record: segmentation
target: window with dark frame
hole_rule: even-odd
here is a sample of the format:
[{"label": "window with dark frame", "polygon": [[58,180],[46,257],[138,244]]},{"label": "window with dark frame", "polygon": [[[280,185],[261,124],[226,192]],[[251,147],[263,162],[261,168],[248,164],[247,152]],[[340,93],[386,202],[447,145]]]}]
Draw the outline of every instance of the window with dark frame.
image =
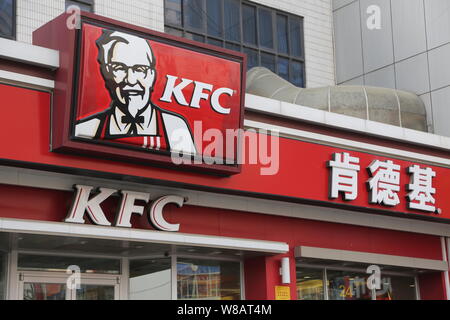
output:
[{"label": "window with dark frame", "polygon": [[303,27],[303,18],[291,14],[250,2],[241,0],[165,0],[165,32],[170,34],[213,45],[241,52],[247,54],[247,65],[248,69],[258,66],[266,67],[288,81],[299,87],[305,87],[305,69]]},{"label": "window with dark frame", "polygon": [[0,0],[0,37],[4,38],[13,39],[13,41],[16,37],[16,0]]},{"label": "window with dark frame", "polygon": [[90,12],[94,12],[94,0],[65,0],[65,8],[67,9],[69,6],[74,5],[80,7],[81,10],[84,11]]}]

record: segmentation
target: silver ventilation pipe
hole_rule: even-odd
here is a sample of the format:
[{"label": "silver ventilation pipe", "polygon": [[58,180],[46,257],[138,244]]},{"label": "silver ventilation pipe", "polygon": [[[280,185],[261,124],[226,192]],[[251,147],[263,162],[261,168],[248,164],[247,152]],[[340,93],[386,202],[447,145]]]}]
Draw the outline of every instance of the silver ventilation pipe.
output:
[{"label": "silver ventilation pipe", "polygon": [[334,86],[306,89],[297,87],[265,68],[256,66],[247,72],[247,93],[287,102],[317,109],[355,117],[421,131],[428,132],[426,109],[422,100],[415,94],[408,92],[386,88],[363,86]]}]

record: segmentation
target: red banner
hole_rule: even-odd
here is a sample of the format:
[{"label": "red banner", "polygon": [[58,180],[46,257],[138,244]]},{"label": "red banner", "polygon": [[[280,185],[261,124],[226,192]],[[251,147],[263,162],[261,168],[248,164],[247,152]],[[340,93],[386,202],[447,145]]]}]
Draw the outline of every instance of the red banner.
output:
[{"label": "red banner", "polygon": [[[244,195],[296,202],[301,202],[340,207],[370,212],[394,214],[406,217],[423,217],[433,219],[450,219],[450,199],[448,195],[450,188],[450,169],[420,163],[353,151],[285,138],[279,138],[279,157],[271,157],[271,163],[243,164],[241,174],[228,177],[218,177],[199,173],[157,168],[130,163],[103,159],[66,155],[50,152],[48,146],[50,129],[50,94],[6,85],[0,85],[0,93],[4,100],[4,119],[20,119],[20,121],[5,121],[0,128],[0,136],[4,137],[0,144],[0,157],[5,162],[27,167],[34,166],[55,170],[67,172],[85,172],[90,175],[109,176],[116,178],[172,185],[189,188]],[[331,178],[333,171],[340,167],[331,161],[345,163],[344,153],[348,153],[351,166],[359,166],[358,171],[342,172],[337,171],[338,198],[329,198],[332,193]],[[262,169],[277,165],[278,169],[274,175],[261,175]],[[371,195],[376,187],[380,194],[376,203],[371,203]],[[356,193],[342,191],[354,182]],[[259,141],[268,137],[257,133],[249,133]],[[369,180],[375,178],[376,183],[371,190]],[[245,155],[253,144],[248,143],[244,151]],[[419,204],[422,209],[412,208],[411,203]],[[379,160],[378,166],[372,166],[373,173],[367,169]],[[384,168],[388,161],[392,161],[388,169]],[[342,155],[334,158],[335,154]],[[346,193],[348,200],[344,200]]]}]

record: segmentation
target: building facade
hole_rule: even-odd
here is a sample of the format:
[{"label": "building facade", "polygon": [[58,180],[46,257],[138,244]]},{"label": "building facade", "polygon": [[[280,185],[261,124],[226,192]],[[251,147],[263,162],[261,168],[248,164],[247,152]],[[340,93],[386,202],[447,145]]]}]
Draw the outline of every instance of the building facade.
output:
[{"label": "building facade", "polygon": [[[298,105],[245,92],[246,72],[252,58],[255,66],[263,66],[289,83],[302,86],[311,92],[342,82],[341,74],[353,69],[342,68],[339,43],[333,44],[333,23],[339,34],[339,12],[347,3],[324,1],[175,1],[77,1],[86,12],[69,11],[76,1],[0,1],[12,14],[3,16],[0,43],[0,90],[5,121],[0,130],[0,299],[39,300],[215,299],[234,300],[390,300],[449,299],[450,291],[448,268],[450,203],[446,195],[450,187],[449,137]],[[231,151],[212,142],[228,129],[235,129],[242,144]],[[185,152],[193,162],[177,162]],[[346,105],[345,94],[332,102]],[[193,135],[188,144],[184,143],[187,131]],[[334,45],[337,57],[335,80]],[[271,88],[276,82],[262,83]]]},{"label": "building facade", "polygon": [[449,5],[448,1],[418,0],[411,1],[395,0],[383,0],[379,1],[333,1],[334,26],[336,42],[336,58],[337,84],[376,86],[398,89],[413,92],[421,97],[427,108],[429,131],[439,135],[450,136],[450,129],[447,122],[449,114],[448,96],[449,92],[450,74],[447,64],[447,53],[449,49],[450,32],[449,23]]}]

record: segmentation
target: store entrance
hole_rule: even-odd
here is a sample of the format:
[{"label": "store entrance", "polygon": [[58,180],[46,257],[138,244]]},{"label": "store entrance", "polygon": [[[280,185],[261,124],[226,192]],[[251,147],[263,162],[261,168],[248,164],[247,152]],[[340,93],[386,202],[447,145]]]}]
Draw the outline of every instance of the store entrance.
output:
[{"label": "store entrance", "polygon": [[116,278],[109,276],[98,277],[99,275],[93,277],[90,275],[83,275],[78,282],[71,278],[71,275],[42,272],[28,272],[18,274],[18,299],[21,300],[119,300],[120,284]]},{"label": "store entrance", "polygon": [[[4,254],[0,253],[0,300],[3,293],[11,300],[145,300],[193,299],[198,300],[236,300],[243,299],[243,253],[235,250],[193,246],[179,246],[146,242],[119,241],[100,239],[61,237],[29,234],[10,234],[10,248],[5,248]],[[79,278],[79,286],[73,286],[73,277]],[[256,255],[260,253],[245,253]]]}]

